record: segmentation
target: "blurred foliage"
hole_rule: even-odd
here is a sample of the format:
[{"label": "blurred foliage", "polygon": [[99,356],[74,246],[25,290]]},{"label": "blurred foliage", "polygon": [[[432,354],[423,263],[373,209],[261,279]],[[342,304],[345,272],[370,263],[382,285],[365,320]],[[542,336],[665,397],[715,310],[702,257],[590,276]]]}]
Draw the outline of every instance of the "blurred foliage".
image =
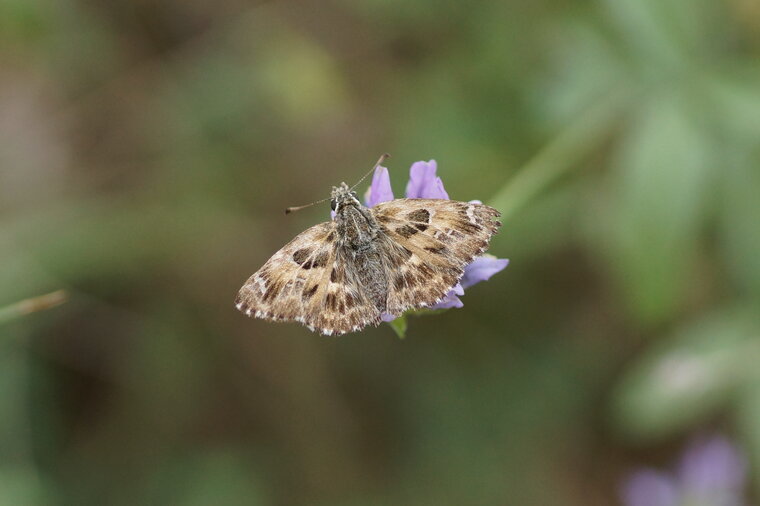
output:
[{"label": "blurred foliage", "polygon": [[[446,504],[613,504],[621,476],[636,466],[664,461],[690,433],[713,428],[732,433],[754,458],[753,484],[760,485],[760,310],[760,9],[753,0],[569,0],[448,2],[381,0],[324,2],[0,0],[0,308],[61,288],[71,296],[64,306],[0,321],[0,504],[305,504],[313,505]],[[452,199],[480,199],[504,210],[504,226],[491,251],[512,261],[508,269],[466,293],[463,308],[412,320],[403,341],[387,326],[336,339],[314,336],[296,325],[276,325],[244,318],[231,305],[238,288],[277,248],[306,227],[329,217],[320,205],[286,218],[281,209],[324,197],[331,184],[357,179],[386,150],[396,185],[413,161],[435,158]]]}]

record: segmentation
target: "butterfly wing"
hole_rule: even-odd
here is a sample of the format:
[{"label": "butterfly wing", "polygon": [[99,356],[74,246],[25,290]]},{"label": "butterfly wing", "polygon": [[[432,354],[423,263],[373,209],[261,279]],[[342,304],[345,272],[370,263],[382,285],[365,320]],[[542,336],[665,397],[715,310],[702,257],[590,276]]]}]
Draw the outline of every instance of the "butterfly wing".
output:
[{"label": "butterfly wing", "polygon": [[301,233],[276,253],[255,273],[249,278],[240,290],[236,302],[236,307],[249,316],[278,321],[296,321],[324,334],[338,334],[358,330],[371,323],[376,325],[380,320],[379,310],[366,299],[355,279],[346,273],[345,266],[340,257],[335,222],[331,221],[314,226]]},{"label": "butterfly wing", "polygon": [[465,266],[487,249],[490,240],[501,224],[495,220],[501,214],[496,210],[482,204],[470,203],[440,199],[399,199],[378,204],[370,209],[384,234],[385,265],[388,276],[388,297],[385,311],[396,317],[408,309],[429,306],[439,301],[454,287],[463,274]]}]

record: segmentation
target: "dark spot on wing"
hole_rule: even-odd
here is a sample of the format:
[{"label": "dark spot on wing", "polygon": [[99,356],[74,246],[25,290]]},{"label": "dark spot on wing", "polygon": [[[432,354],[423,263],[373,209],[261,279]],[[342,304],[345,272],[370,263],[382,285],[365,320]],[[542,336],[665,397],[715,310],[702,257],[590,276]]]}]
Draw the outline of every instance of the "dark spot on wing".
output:
[{"label": "dark spot on wing", "polygon": [[430,215],[429,211],[425,209],[418,209],[407,214],[406,217],[408,220],[418,222],[425,223],[429,223]]},{"label": "dark spot on wing", "polygon": [[425,247],[424,249],[429,252],[434,254],[443,255],[449,252],[445,246],[437,246],[435,247]]},{"label": "dark spot on wing", "polygon": [[434,238],[445,244],[450,244],[452,243],[454,239],[450,234],[444,233],[435,233]]},{"label": "dark spot on wing", "polygon": [[312,297],[316,292],[318,288],[318,287],[317,283],[310,288],[304,291],[303,293],[304,299],[308,299]]},{"label": "dark spot on wing", "polygon": [[407,225],[405,225],[395,230],[398,234],[405,238],[409,238],[410,237],[418,232],[414,227]]},{"label": "dark spot on wing", "polygon": [[394,279],[394,286],[396,290],[401,290],[405,285],[405,279],[403,275],[401,274],[397,274]]},{"label": "dark spot on wing", "polygon": [[406,259],[401,256],[401,255],[394,251],[387,255],[388,266],[393,269],[396,269],[400,267],[405,263],[406,263]]},{"label": "dark spot on wing", "polygon": [[465,232],[472,234],[476,233],[482,230],[482,227],[476,224],[472,223],[468,221],[462,221],[457,222],[458,229],[459,228]]},{"label": "dark spot on wing", "polygon": [[417,268],[420,274],[421,275],[425,278],[431,278],[434,272],[433,271],[428,265],[424,264],[420,264]]},{"label": "dark spot on wing", "polygon": [[277,293],[281,290],[281,283],[272,283],[266,290],[263,296],[262,301],[266,302],[274,298]]},{"label": "dark spot on wing", "polygon": [[328,293],[327,297],[326,298],[326,304],[328,308],[334,311],[335,311],[337,306],[337,302],[336,295],[333,293]]},{"label": "dark spot on wing", "polygon": [[295,262],[300,263],[303,269],[310,269],[314,267],[325,267],[329,258],[329,254],[325,251],[323,251],[316,255],[316,257],[310,259],[304,262],[299,262],[295,259],[298,254],[301,259],[299,252],[306,250],[307,252],[308,250],[304,248],[295,252],[293,256]]},{"label": "dark spot on wing", "polygon": [[301,248],[294,252],[292,257],[294,262],[300,265],[304,263],[312,254],[312,250],[308,248]]},{"label": "dark spot on wing", "polygon": [[332,242],[335,238],[335,233],[336,232],[332,231],[326,236],[325,241],[330,242]]},{"label": "dark spot on wing", "polygon": [[445,268],[444,275],[448,277],[454,278],[454,280],[458,279],[461,274],[461,270],[460,270],[455,267],[450,267],[446,269]]},{"label": "dark spot on wing", "polygon": [[428,225],[420,223],[415,223],[414,226],[416,229],[423,232],[428,229]]}]

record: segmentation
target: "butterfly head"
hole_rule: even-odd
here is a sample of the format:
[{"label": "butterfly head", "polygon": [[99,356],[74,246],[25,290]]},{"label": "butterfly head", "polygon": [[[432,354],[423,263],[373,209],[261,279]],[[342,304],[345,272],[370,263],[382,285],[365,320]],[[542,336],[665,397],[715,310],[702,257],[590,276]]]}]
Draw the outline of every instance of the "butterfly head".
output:
[{"label": "butterfly head", "polygon": [[349,188],[347,184],[344,181],[339,187],[333,187],[330,201],[331,205],[331,209],[337,213],[343,206],[361,206],[361,204],[356,193]]}]

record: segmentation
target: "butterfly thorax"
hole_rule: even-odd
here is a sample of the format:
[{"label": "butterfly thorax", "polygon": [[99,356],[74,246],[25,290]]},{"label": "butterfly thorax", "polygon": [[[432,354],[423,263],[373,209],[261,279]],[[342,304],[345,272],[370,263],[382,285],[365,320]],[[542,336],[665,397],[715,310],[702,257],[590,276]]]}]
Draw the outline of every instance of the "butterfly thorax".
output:
[{"label": "butterfly thorax", "polygon": [[344,247],[354,251],[362,251],[370,248],[378,233],[378,227],[376,222],[367,209],[360,205],[355,206],[349,205],[340,209],[335,218],[339,240],[343,243]]},{"label": "butterfly thorax", "polygon": [[339,239],[343,246],[354,251],[362,251],[370,248],[378,233],[378,225],[370,211],[360,203],[355,193],[350,190],[346,184],[342,183],[340,187],[333,188],[331,199],[331,207],[336,213],[335,217],[336,227]]}]

